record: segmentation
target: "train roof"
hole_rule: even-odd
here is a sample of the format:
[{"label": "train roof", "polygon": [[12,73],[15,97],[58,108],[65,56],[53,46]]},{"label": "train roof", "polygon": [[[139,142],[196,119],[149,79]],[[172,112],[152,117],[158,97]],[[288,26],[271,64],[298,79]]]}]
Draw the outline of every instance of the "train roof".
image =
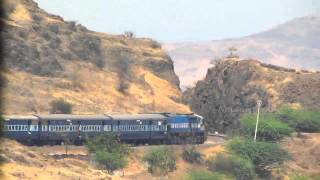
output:
[{"label": "train roof", "polygon": [[110,119],[119,120],[164,120],[169,117],[172,117],[178,115],[190,115],[199,116],[195,114],[182,114],[162,113],[146,113],[144,114],[114,114],[94,115],[83,115],[63,114],[44,114],[24,115],[7,115],[3,116],[5,120],[13,120],[11,119],[18,120],[35,120],[39,119],[44,120],[68,120],[66,119],[73,120],[112,120]]},{"label": "train roof", "polygon": [[65,120],[63,119],[77,120],[81,119],[86,120],[107,120],[111,119],[110,117],[103,115],[81,115],[63,114],[53,114],[45,115],[37,114],[34,116],[38,117],[43,120]]},{"label": "train roof", "polygon": [[167,118],[167,116],[163,114],[109,114],[107,115],[111,117],[115,120],[154,120],[152,119],[157,120],[163,120]]},{"label": "train roof", "polygon": [[12,119],[17,120],[34,120],[39,119],[35,116],[33,115],[5,115],[2,117],[6,120],[14,120]]}]

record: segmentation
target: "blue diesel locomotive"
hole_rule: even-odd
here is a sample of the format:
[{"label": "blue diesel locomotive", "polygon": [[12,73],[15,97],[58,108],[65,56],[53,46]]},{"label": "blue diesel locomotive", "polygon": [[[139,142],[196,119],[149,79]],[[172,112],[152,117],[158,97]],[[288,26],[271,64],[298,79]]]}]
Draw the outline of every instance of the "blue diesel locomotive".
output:
[{"label": "blue diesel locomotive", "polygon": [[87,138],[91,138],[105,132],[113,132],[118,134],[121,141],[136,144],[182,144],[193,143],[202,144],[206,140],[206,136],[203,123],[203,119],[201,116],[194,114],[182,114],[160,113],[156,113],[152,114],[115,114],[93,115],[75,115],[57,114],[45,115],[17,116],[5,116],[4,131],[4,137],[17,140],[26,144],[59,144],[67,140],[75,144],[81,144]]}]

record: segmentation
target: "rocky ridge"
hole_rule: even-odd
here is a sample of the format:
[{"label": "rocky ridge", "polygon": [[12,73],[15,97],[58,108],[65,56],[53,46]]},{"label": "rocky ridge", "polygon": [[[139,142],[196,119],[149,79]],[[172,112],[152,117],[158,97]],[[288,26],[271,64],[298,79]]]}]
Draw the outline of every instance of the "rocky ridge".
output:
[{"label": "rocky ridge", "polygon": [[245,112],[256,112],[257,100],[262,100],[262,105],[263,111],[273,111],[283,104],[305,107],[315,109],[319,109],[320,105],[319,101],[320,95],[320,72],[315,72],[311,71],[291,69],[263,63],[257,60],[247,60],[225,59],[216,63],[215,66],[209,69],[206,76],[203,81],[198,81],[195,87],[187,90],[184,94],[184,99],[191,107],[192,111],[204,116],[208,129],[212,131],[216,130],[224,132],[228,130],[237,128],[239,124],[238,118]]}]

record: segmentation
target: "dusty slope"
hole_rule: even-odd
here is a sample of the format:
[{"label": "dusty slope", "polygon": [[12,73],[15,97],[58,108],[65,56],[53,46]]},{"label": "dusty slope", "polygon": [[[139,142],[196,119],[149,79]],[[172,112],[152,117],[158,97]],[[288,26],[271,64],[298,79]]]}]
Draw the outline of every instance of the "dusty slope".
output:
[{"label": "dusty slope", "polygon": [[[5,157],[6,162],[1,167],[4,173],[1,178],[8,180],[15,179],[30,179],[34,180],[41,179],[68,179],[72,180],[85,179],[99,179],[103,178],[108,179],[139,179],[143,180],[156,179],[170,179],[179,180],[184,178],[189,171],[200,169],[205,169],[205,166],[199,165],[193,165],[186,162],[181,159],[182,146],[172,146],[177,154],[178,158],[177,170],[165,176],[158,177],[150,175],[147,171],[147,166],[142,162],[142,158],[145,153],[150,147],[142,146],[135,149],[129,160],[129,166],[124,169],[124,176],[122,176],[123,171],[116,171],[114,175],[110,175],[99,169],[93,163],[88,160],[87,151],[82,147],[76,146],[69,147],[69,157],[63,159],[55,157],[49,154],[64,154],[64,148],[60,146],[27,147],[10,140],[3,140],[3,145],[0,153],[1,157]],[[280,177],[285,180],[289,180],[294,174],[307,175],[311,177],[320,177],[319,169],[320,163],[319,156],[320,137],[319,133],[304,133],[302,138],[294,137],[285,139],[281,144],[292,156],[292,160],[288,161],[279,169],[274,172],[275,177]],[[210,141],[203,145],[198,146],[197,149],[204,154],[206,159],[211,156],[213,156],[220,152],[224,151],[223,145],[215,145],[215,143],[223,143],[225,140],[209,137]],[[71,157],[73,155],[79,155]]]},{"label": "dusty slope", "polygon": [[252,58],[259,59],[263,62],[281,66],[293,68],[316,69],[320,69],[320,63],[319,59],[320,55],[320,41],[319,37],[320,29],[320,14],[318,14],[294,19],[278,26],[265,32],[236,39],[229,39],[217,41],[193,43],[186,43],[166,44],[164,47],[173,59],[175,64],[176,71],[180,78],[182,86],[189,86],[201,79],[205,76],[208,66],[210,66],[210,60],[216,57],[225,57],[228,53],[228,48],[232,46],[236,47],[238,50],[237,54],[244,59]]},{"label": "dusty slope", "polygon": [[226,59],[217,63],[215,67],[209,69],[204,80],[198,82],[193,90],[191,89],[185,93],[185,99],[190,104],[193,111],[205,117],[205,122],[210,130],[226,131],[238,127],[238,120],[241,114],[248,112],[256,112],[256,103],[258,99],[262,100],[262,108],[266,111],[272,111],[281,105],[285,104],[289,104],[301,106],[309,108],[319,109],[320,105],[320,72],[302,71],[284,68],[272,65],[264,64],[256,60],[246,60]]},{"label": "dusty slope", "polygon": [[288,138],[282,143],[282,146],[289,151],[292,157],[292,160],[285,163],[284,170],[286,176],[291,176],[294,174],[302,174],[310,176],[314,176],[318,178],[319,180],[320,176],[320,134],[318,133],[305,133],[304,132],[303,137],[299,138],[298,137]]},{"label": "dusty slope", "polygon": [[[1,167],[4,173],[3,178],[7,180],[16,179],[30,179],[34,180],[41,179],[68,179],[72,180],[85,179],[106,179],[110,178],[115,179],[143,179],[148,180],[153,178],[153,176],[149,173],[148,173],[146,164],[142,162],[142,157],[150,147],[146,146],[141,146],[135,149],[129,159],[129,166],[123,170],[125,171],[116,171],[114,175],[110,175],[99,169],[95,166],[93,162],[90,162],[87,152],[83,146],[76,146],[69,147],[69,157],[63,159],[55,157],[49,154],[64,154],[64,146],[27,147],[10,140],[3,140],[3,145],[0,153],[1,157],[4,157],[6,162]],[[204,169],[205,167],[201,165],[192,165],[186,162],[181,159],[182,146],[172,146],[177,154],[178,158],[177,170],[165,176],[158,177],[154,177],[158,179],[170,179],[179,180],[185,177],[185,176],[190,170],[199,169]],[[198,146],[199,151],[203,153],[208,157],[224,150],[221,145],[215,145],[215,143],[221,143],[224,141],[218,138],[214,138],[206,144]],[[73,155],[79,155],[77,156],[70,157]]]},{"label": "dusty slope", "polygon": [[188,107],[178,102],[181,96],[179,88],[179,80],[174,72],[172,60],[161,48],[160,44],[150,39],[142,38],[138,39],[126,37],[122,35],[116,36],[90,31],[81,25],[74,22],[65,22],[61,17],[49,14],[38,7],[36,3],[31,0],[5,0],[6,16],[3,20],[6,25],[3,35],[5,44],[5,58],[6,70],[2,71],[6,81],[4,112],[8,114],[17,113],[47,113],[49,109],[49,101],[62,97],[74,104],[74,113],[124,112],[169,111],[184,112],[188,111]]}]

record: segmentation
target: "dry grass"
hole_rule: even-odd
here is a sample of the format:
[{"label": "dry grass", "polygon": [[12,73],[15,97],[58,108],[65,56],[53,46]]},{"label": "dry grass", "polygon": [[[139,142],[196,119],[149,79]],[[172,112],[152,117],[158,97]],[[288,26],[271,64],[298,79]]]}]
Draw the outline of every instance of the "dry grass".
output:
[{"label": "dry grass", "polygon": [[[72,103],[75,114],[88,114],[114,112],[148,112],[153,111],[157,112],[161,111],[176,112],[189,112],[188,107],[174,101],[169,97],[180,97],[181,95],[177,88],[170,83],[156,76],[149,71],[140,68],[136,73],[139,76],[144,77],[148,87],[142,84],[132,82],[127,94],[123,94],[116,90],[116,86],[118,83],[116,74],[100,70],[90,65],[82,65],[70,63],[67,67],[67,71],[72,73],[72,69],[77,69],[76,78],[72,77],[68,74],[60,77],[41,77],[33,75],[29,73],[21,72],[3,73],[8,82],[4,92],[5,110],[6,114],[18,114],[25,113],[29,114],[36,113],[49,113],[49,102],[58,98],[63,98]],[[19,108],[15,108],[17,104],[19,104]]]},{"label": "dry grass", "polygon": [[[141,146],[134,149],[134,151],[129,158],[129,166],[123,170],[117,171],[112,175],[110,175],[101,170],[100,170],[87,160],[79,159],[75,157],[62,159],[55,159],[48,154],[64,154],[64,146],[26,147],[14,141],[8,140],[2,140],[3,144],[2,149],[7,160],[2,167],[4,174],[3,178],[8,179],[50,179],[96,179],[110,178],[115,179],[149,179],[154,178],[147,170],[147,165],[142,162],[142,158],[146,152],[150,147],[146,146]],[[182,179],[189,171],[197,169],[203,169],[206,167],[202,165],[194,165],[187,163],[181,159],[182,146],[172,146],[177,154],[178,159],[177,170],[165,176],[155,178],[163,179]],[[197,146],[200,152],[205,153],[209,153],[208,156],[218,152],[221,147],[214,144],[215,140],[211,140],[211,142],[204,145]],[[86,155],[87,153],[86,149],[82,146],[71,146],[69,149],[69,154]]]},{"label": "dry grass", "polygon": [[286,139],[282,144],[283,147],[288,150],[288,151],[292,156],[292,161],[288,161],[285,165],[284,171],[287,176],[289,176],[296,173],[299,173],[311,176],[320,176],[320,140],[320,133],[303,133],[301,138],[295,137]]}]

